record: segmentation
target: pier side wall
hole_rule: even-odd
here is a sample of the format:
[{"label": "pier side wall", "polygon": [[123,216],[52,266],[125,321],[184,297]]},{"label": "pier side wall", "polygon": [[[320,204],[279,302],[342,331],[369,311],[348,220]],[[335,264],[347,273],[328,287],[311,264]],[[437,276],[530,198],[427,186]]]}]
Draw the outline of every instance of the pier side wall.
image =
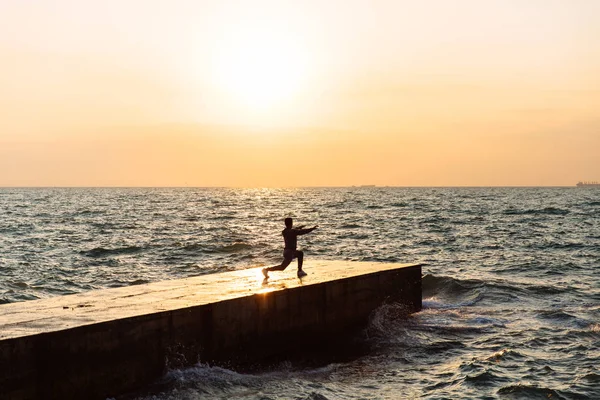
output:
[{"label": "pier side wall", "polygon": [[284,352],[300,340],[305,343],[325,341],[365,326],[371,313],[384,302],[397,302],[406,306],[407,313],[419,311],[421,307],[421,266],[413,265],[309,285],[248,295],[222,301],[81,326],[69,329],[24,336],[0,341],[0,399],[103,399],[132,391],[156,381],[168,368],[180,368],[201,362],[228,366],[258,361]]}]

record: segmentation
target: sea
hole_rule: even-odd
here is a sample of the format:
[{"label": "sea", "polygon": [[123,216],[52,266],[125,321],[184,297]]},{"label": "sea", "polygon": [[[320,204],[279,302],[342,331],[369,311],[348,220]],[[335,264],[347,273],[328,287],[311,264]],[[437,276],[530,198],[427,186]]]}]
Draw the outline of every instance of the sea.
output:
[{"label": "sea", "polygon": [[[309,274],[311,260],[333,260],[423,263],[423,310],[406,318],[393,303],[375,309],[365,330],[350,333],[364,350],[351,357],[323,357],[310,363],[295,358],[243,372],[201,363],[184,369],[170,370],[159,385],[135,396],[137,400],[214,399],[290,399],[307,400],[370,399],[600,399],[600,189],[591,188],[439,188],[350,187],[338,188],[239,189],[235,188],[0,188],[0,304],[9,303],[275,264],[281,262],[283,218],[293,217],[297,225],[320,226],[315,232],[300,238]],[[284,273],[295,274],[295,261]]]}]

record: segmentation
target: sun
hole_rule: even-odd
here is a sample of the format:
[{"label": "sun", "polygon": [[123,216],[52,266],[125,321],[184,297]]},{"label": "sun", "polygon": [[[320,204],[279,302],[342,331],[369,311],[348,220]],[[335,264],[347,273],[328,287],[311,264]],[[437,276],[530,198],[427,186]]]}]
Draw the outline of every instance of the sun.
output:
[{"label": "sun", "polygon": [[231,37],[221,43],[213,63],[214,77],[215,83],[231,101],[237,103],[250,111],[273,111],[294,98],[301,90],[307,78],[307,58],[300,45],[291,39],[273,32],[255,30],[236,37]]}]

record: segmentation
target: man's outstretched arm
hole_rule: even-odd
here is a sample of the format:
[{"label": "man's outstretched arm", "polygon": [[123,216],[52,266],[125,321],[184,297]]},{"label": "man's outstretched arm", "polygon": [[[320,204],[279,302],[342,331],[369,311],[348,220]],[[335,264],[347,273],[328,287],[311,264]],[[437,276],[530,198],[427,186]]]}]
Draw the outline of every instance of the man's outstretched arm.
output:
[{"label": "man's outstretched arm", "polygon": [[316,229],[317,229],[318,226],[313,226],[315,227],[304,229],[295,229],[296,234],[299,235],[303,235],[311,232]]}]

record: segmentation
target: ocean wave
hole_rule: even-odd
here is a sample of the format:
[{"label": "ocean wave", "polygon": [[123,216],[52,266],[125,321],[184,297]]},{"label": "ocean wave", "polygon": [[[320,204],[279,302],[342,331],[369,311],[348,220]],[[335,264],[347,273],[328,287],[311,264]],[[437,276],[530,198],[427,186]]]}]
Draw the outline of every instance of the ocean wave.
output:
[{"label": "ocean wave", "polygon": [[436,297],[430,298],[426,298],[422,300],[423,308],[439,309],[446,310],[455,309],[459,308],[472,306],[476,304],[484,298],[483,294],[480,292],[474,292],[468,298],[456,303],[449,303],[445,301],[439,301]]},{"label": "ocean wave", "polygon": [[362,226],[357,224],[349,223],[348,223],[340,226],[340,229],[352,229],[361,228]]},{"label": "ocean wave", "polygon": [[558,392],[552,389],[548,388],[522,384],[515,385],[510,385],[500,388],[497,393],[502,396],[513,399],[541,399],[545,400],[550,399],[565,399],[565,397],[561,396]]},{"label": "ocean wave", "polygon": [[506,382],[508,380],[503,377],[488,370],[486,370],[479,373],[468,375],[464,378],[466,383],[474,386],[492,386],[497,384]]},{"label": "ocean wave", "polygon": [[496,363],[503,361],[522,361],[525,357],[523,354],[515,350],[509,349],[502,349],[492,354],[484,360],[489,361]]},{"label": "ocean wave", "polygon": [[571,292],[576,289],[572,289],[566,288],[565,289],[547,285],[536,284],[534,285],[525,285],[525,289],[533,294],[538,295],[545,295],[543,296],[552,295],[557,295],[567,291]]},{"label": "ocean wave", "polygon": [[[467,348],[467,346],[464,341],[460,340],[445,340],[441,340],[431,341],[425,341],[421,342],[420,349],[426,354],[434,355],[450,351],[454,351]],[[465,333],[475,332],[467,328],[463,330],[456,330],[451,333],[455,334],[462,332]],[[450,332],[448,329],[446,332]]]},{"label": "ocean wave", "polygon": [[250,244],[242,242],[238,242],[231,244],[214,247],[207,249],[208,252],[223,253],[234,253],[246,250],[254,249],[254,246]]},{"label": "ocean wave", "polygon": [[503,214],[508,215],[567,215],[571,211],[563,209],[554,207],[547,207],[542,209],[528,209],[522,210],[511,208],[504,210]]},{"label": "ocean wave", "polygon": [[90,250],[81,252],[82,255],[93,258],[99,258],[120,255],[130,254],[134,254],[142,251],[145,248],[138,246],[124,246],[126,247],[115,248],[111,248],[97,247]]},{"label": "ocean wave", "polygon": [[406,306],[399,303],[390,303],[388,304],[383,304],[371,313],[368,324],[364,331],[366,337],[376,345],[391,344],[395,346],[411,346],[416,347],[421,345],[422,341],[414,335],[410,334],[411,327],[415,324],[408,319],[409,311]]},{"label": "ocean wave", "polygon": [[329,400],[327,397],[319,393],[313,392],[303,399],[308,400]]},{"label": "ocean wave", "polygon": [[220,214],[222,215],[217,214],[216,215],[210,216],[206,216],[205,219],[213,220],[215,221],[228,220],[232,220],[237,218],[233,215],[232,215]]},{"label": "ocean wave", "polygon": [[137,285],[145,284],[150,283],[150,281],[145,279],[136,279],[136,280],[128,282],[128,285],[132,286]]},{"label": "ocean wave", "polygon": [[97,210],[83,209],[75,212],[73,215],[78,216],[84,216],[97,215],[101,215],[106,214],[106,210]]},{"label": "ocean wave", "polygon": [[536,243],[531,243],[526,247],[533,248],[542,250],[557,249],[579,249],[588,247],[587,245],[581,242],[554,242],[546,241],[548,242]]},{"label": "ocean wave", "polygon": [[575,320],[578,318],[561,310],[541,310],[543,311],[538,311],[537,313],[540,318],[552,320],[557,321],[563,321],[561,322]]},{"label": "ocean wave", "polygon": [[348,239],[352,239],[356,240],[363,239],[367,239],[371,236],[366,234],[349,233],[347,234],[337,235],[336,237],[341,240]]},{"label": "ocean wave", "polygon": [[405,307],[399,304],[390,303],[380,306],[371,314],[368,325],[364,332],[372,346],[381,347],[420,349],[423,353],[434,354],[441,352],[461,349],[465,347],[467,343],[456,338],[463,335],[483,334],[497,328],[493,323],[482,324],[474,323],[470,320],[465,320],[460,311],[447,309],[425,310],[415,315],[409,315]]},{"label": "ocean wave", "polygon": [[[276,390],[278,381],[292,379],[298,382],[302,380],[312,381],[322,375],[328,376],[336,366],[329,366],[313,370],[306,370],[294,371],[288,361],[279,365],[273,366],[272,370],[259,373],[240,373],[226,368],[199,363],[192,367],[181,369],[169,370],[165,376],[157,385],[161,392],[159,399],[180,399],[183,392],[191,394],[192,398],[209,398],[222,399],[237,398],[260,399],[281,399],[281,390]],[[316,392],[313,385],[308,385],[304,388],[297,387],[294,398],[301,400],[329,400],[326,396]],[[156,399],[155,395],[146,397],[147,400]],[[276,389],[274,394],[269,393],[273,387]],[[284,397],[289,398],[286,390]]]},{"label": "ocean wave", "polygon": [[600,374],[596,373],[588,373],[586,374],[580,378],[581,380],[593,383],[600,383]]},{"label": "ocean wave", "polygon": [[492,318],[485,316],[478,316],[476,317],[471,319],[467,321],[468,323],[482,326],[493,327],[499,327],[503,328],[506,327],[506,320],[496,319],[497,318]]},{"label": "ocean wave", "polygon": [[472,290],[483,286],[484,282],[482,281],[472,280],[468,281],[446,276],[435,276],[427,273],[422,279],[422,284],[423,298],[435,297],[441,294],[455,296],[467,294],[471,292]]},{"label": "ocean wave", "polygon": [[151,282],[151,281],[144,279],[134,279],[130,280],[124,279],[113,279],[106,282],[107,286],[112,287],[110,288],[115,288],[127,286],[132,286],[146,284]]}]

